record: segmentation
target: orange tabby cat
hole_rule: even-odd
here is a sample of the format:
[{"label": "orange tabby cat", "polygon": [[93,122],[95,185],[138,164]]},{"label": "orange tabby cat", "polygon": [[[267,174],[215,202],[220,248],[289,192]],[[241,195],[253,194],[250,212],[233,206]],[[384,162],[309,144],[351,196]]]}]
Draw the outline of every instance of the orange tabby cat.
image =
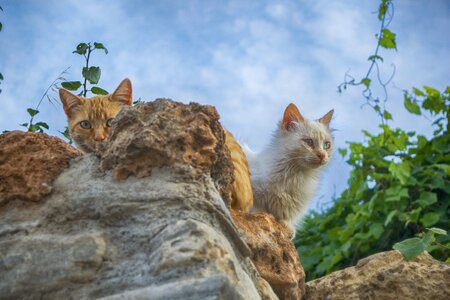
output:
[{"label": "orange tabby cat", "polygon": [[225,142],[230,151],[231,155],[232,162],[234,167],[234,173],[235,179],[232,186],[232,198],[231,207],[245,212],[248,212],[253,205],[253,193],[250,178],[250,174],[248,165],[246,157],[241,147],[231,134],[230,132],[225,129]]},{"label": "orange tabby cat", "polygon": [[69,132],[72,138],[79,148],[84,152],[95,152],[101,144],[108,136],[112,121],[123,107],[132,105],[132,87],[129,79],[124,79],[119,85],[113,94],[105,95],[98,95],[91,98],[85,98],[75,95],[64,89],[59,89],[60,98],[65,112],[67,116]]}]

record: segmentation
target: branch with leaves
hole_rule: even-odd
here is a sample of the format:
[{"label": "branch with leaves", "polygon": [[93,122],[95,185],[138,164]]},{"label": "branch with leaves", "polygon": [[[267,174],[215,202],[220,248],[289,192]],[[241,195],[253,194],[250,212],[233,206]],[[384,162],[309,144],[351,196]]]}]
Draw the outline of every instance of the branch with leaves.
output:
[{"label": "branch with leaves", "polygon": [[[101,95],[106,95],[109,93],[98,86],[92,86],[88,90],[88,83],[92,85],[97,85],[100,79],[101,75],[101,71],[100,67],[96,66],[90,66],[91,54],[96,50],[104,50],[105,54],[109,54],[107,48],[101,43],[94,42],[92,46],[91,43],[79,43],[73,53],[83,56],[85,60],[85,65],[82,70],[82,81],[66,81],[61,83],[61,86],[66,89],[72,91],[78,91],[82,87],[78,95],[85,97],[89,91],[94,94]],[[59,131],[69,142],[71,145],[72,141],[67,126],[66,126],[64,131]]]},{"label": "branch with leaves", "polygon": [[98,86],[92,86],[89,90],[87,85],[88,83],[92,85],[97,85],[100,79],[101,75],[101,71],[100,67],[96,66],[90,66],[91,54],[96,50],[104,50],[105,54],[109,54],[107,48],[101,43],[94,42],[92,46],[91,43],[79,43],[73,53],[83,56],[85,59],[85,65],[82,70],[82,81],[70,81],[62,82],[61,85],[64,88],[71,91],[77,91],[82,86],[82,90],[77,95],[85,97],[89,91],[94,94],[101,95],[106,95],[109,93]]},{"label": "branch with leaves", "polygon": [[[370,64],[367,73],[358,81],[347,72],[344,77],[344,81],[338,87],[338,92],[341,93],[349,86],[363,86],[362,96],[364,97],[365,101],[364,105],[368,105],[380,116],[382,124],[386,124],[388,120],[392,119],[392,115],[386,110],[386,104],[388,97],[386,86],[391,82],[395,74],[395,66],[392,64],[393,70],[387,80],[383,81],[381,77],[379,63],[383,63],[384,61],[380,54],[380,50],[381,48],[397,50],[396,40],[396,34],[390,31],[388,27],[394,16],[394,8],[392,0],[381,0],[378,10],[378,19],[380,22],[380,31],[375,35],[377,39],[377,44],[374,53],[368,57]],[[374,95],[372,89],[373,81],[372,79],[374,75],[376,77],[376,81],[383,91],[384,95],[381,97]],[[376,75],[373,74],[375,69]]]}]

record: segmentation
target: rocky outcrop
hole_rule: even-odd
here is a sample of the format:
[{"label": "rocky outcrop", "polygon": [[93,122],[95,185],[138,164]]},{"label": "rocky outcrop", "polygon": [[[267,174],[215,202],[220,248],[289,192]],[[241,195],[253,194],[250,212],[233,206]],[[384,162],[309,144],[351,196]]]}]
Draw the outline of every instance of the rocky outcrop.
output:
[{"label": "rocky outcrop", "polygon": [[229,150],[225,145],[225,133],[219,122],[219,116],[214,107],[200,105],[194,102],[188,105],[163,99],[158,99],[152,102],[139,105],[131,109],[124,109],[117,118],[116,124],[112,130],[109,140],[104,150],[100,153],[101,159],[100,165],[102,170],[112,170],[113,176],[117,179],[124,179],[130,176],[142,177],[149,176],[153,169],[168,166],[179,173],[195,176],[209,173],[224,199],[228,200],[232,183],[234,179]]},{"label": "rocky outcrop", "polygon": [[52,192],[52,183],[61,172],[69,166],[69,161],[75,157],[81,155],[81,152],[72,147],[63,141],[55,137],[50,137],[41,133],[28,133],[20,131],[14,131],[0,135],[0,206],[13,199],[19,199],[33,201],[38,201]]},{"label": "rocky outcrop", "polygon": [[244,239],[252,251],[251,259],[254,263],[259,273],[270,285],[280,299],[301,299],[305,291],[305,273],[300,263],[296,249],[290,240],[291,234],[290,230],[284,225],[277,222],[273,216],[265,213],[260,213],[252,215],[235,210],[232,210],[232,216]]},{"label": "rocky outcrop", "polygon": [[[100,153],[101,157],[91,154],[74,159],[68,168],[53,181],[50,194],[38,202],[23,201],[24,197],[10,197],[0,209],[0,299],[262,299],[277,299],[273,290],[259,274],[251,260],[251,251],[243,240],[234,224],[221,194],[226,194],[233,174],[223,146],[222,134],[215,110],[194,105],[185,105],[168,101],[160,101],[153,105],[139,106],[118,116],[109,148]],[[177,114],[174,122],[167,114],[173,109]],[[54,139],[43,135],[44,144]],[[139,135],[138,126],[147,135]],[[37,172],[41,172],[47,166],[39,166]],[[172,151],[191,153],[184,155]],[[175,142],[166,139],[170,135]]]},{"label": "rocky outcrop", "polygon": [[434,260],[428,253],[424,253],[411,262],[405,261],[401,253],[397,251],[390,251],[376,254],[363,259],[358,262],[356,266],[332,273],[326,276],[307,283],[306,290],[306,299],[381,299],[385,300],[414,299],[421,299],[425,300],[430,299],[436,300],[441,299],[449,299],[450,293],[450,264],[445,263]]},{"label": "rocky outcrop", "polygon": [[291,231],[268,214],[247,214],[227,208],[233,176],[233,169],[215,108],[193,104],[187,105],[166,100],[157,101],[121,111],[114,125],[110,140],[99,153],[84,155],[59,139],[36,133],[11,132],[0,136],[0,299],[302,299],[369,299],[447,299],[450,292],[450,265],[434,261],[427,253],[409,263],[396,251],[377,254],[362,260],[355,266],[307,283],[305,294],[304,275],[295,249],[290,241]]}]

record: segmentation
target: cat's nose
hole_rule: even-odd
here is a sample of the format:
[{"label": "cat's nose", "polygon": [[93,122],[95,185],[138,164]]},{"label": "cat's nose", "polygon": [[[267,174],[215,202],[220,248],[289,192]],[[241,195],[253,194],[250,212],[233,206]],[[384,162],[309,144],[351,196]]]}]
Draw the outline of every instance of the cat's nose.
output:
[{"label": "cat's nose", "polygon": [[105,140],[105,135],[95,135],[94,138],[95,141],[101,141]]},{"label": "cat's nose", "polygon": [[317,153],[317,156],[319,159],[321,163],[324,159],[325,157],[325,154],[321,152],[319,153]]}]

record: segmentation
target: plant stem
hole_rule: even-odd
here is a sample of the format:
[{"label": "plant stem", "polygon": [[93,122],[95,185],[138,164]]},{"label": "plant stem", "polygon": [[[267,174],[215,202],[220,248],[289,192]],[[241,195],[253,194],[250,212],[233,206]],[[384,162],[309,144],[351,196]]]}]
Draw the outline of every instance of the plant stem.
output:
[{"label": "plant stem", "polygon": [[[38,110],[43,100],[48,93],[51,88],[55,85],[57,81],[61,80],[61,78],[67,71],[70,67],[70,66],[63,71],[59,74],[57,78],[53,80],[53,82],[49,85],[44,93],[40,99],[35,109],[36,110]],[[29,122],[28,129],[28,131],[31,131],[31,128],[33,124],[34,116],[32,116]]]},{"label": "plant stem", "polygon": [[[88,52],[86,58],[86,64],[85,68],[87,72],[89,65],[89,60],[91,52],[92,51],[90,43],[88,43]],[[87,82],[86,76],[85,78],[84,76],[83,91],[83,97],[86,97],[87,91],[87,86],[86,88]]]}]

